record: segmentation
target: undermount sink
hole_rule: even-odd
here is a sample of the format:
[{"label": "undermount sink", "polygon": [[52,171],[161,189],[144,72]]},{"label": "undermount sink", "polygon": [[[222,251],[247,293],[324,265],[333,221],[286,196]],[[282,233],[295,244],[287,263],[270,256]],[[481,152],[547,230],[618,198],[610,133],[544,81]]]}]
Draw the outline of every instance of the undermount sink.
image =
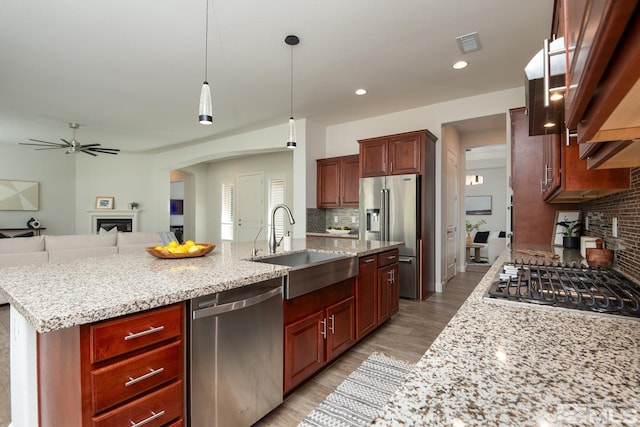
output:
[{"label": "undermount sink", "polygon": [[274,255],[252,260],[258,262],[292,267],[285,278],[284,293],[285,299],[291,299],[356,276],[358,272],[358,261],[356,256],[344,254],[307,250],[299,252]]}]

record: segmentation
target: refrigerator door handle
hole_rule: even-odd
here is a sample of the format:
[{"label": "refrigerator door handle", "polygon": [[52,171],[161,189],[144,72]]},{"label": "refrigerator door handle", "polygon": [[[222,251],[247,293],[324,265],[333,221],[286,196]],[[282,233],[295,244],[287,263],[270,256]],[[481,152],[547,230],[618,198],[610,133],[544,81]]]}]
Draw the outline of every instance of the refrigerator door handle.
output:
[{"label": "refrigerator door handle", "polygon": [[403,263],[409,263],[409,264],[413,263],[413,258],[407,257],[399,257],[398,262]]},{"label": "refrigerator door handle", "polygon": [[385,242],[386,238],[386,217],[387,213],[386,194],[386,189],[380,189],[380,240]]},{"label": "refrigerator door handle", "polygon": [[390,204],[389,206],[390,200],[389,193],[390,193],[389,189],[383,189],[383,203],[384,209],[383,218],[384,230],[383,241],[388,241],[390,237],[389,235],[390,233],[389,229],[390,225]]}]

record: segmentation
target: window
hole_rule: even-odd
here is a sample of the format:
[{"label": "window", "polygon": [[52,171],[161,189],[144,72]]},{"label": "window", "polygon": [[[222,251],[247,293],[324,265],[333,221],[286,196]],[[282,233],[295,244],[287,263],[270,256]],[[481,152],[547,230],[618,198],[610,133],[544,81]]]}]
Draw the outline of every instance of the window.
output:
[{"label": "window", "polygon": [[234,188],[233,184],[227,183],[223,183],[221,186],[221,232],[220,234],[221,240],[234,240],[234,235],[235,205]]},{"label": "window", "polygon": [[[274,207],[285,202],[285,180],[282,178],[271,178],[268,182],[268,209],[267,213],[268,217],[267,223],[270,228],[271,215],[270,215]],[[276,213],[275,220],[275,230],[276,236],[283,236],[285,224],[284,219],[285,212],[281,209]]]}]

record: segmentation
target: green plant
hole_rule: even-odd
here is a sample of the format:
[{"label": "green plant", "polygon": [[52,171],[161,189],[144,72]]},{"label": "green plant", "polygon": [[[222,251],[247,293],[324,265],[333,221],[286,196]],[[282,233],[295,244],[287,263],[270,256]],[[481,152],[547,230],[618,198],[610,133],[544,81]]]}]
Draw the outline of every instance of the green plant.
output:
[{"label": "green plant", "polygon": [[565,219],[556,223],[558,225],[564,227],[564,231],[557,233],[561,233],[567,237],[577,237],[579,233],[581,224],[578,220],[568,220],[565,216]]},{"label": "green plant", "polygon": [[486,221],[483,219],[477,222],[478,223],[473,224],[468,220],[466,220],[466,230],[469,235],[474,230],[478,231],[481,225],[486,224]]},{"label": "green plant", "polygon": [[139,206],[138,202],[131,202],[130,204],[132,209],[134,209],[138,207]]}]

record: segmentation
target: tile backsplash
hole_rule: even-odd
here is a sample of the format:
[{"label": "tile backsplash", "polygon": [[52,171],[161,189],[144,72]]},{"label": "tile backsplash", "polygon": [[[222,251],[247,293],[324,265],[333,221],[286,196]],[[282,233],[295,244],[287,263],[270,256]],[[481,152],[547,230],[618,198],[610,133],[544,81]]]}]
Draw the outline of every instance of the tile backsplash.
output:
[{"label": "tile backsplash", "polygon": [[[631,172],[631,189],[605,197],[582,203],[580,207],[583,217],[583,225],[588,227],[582,231],[582,235],[592,235],[604,239],[605,247],[616,250],[614,267],[640,283],[640,168],[633,168]],[[613,218],[617,218],[618,226],[618,237],[613,237],[612,223]]]},{"label": "tile backsplash", "polygon": [[[359,209],[355,208],[316,209],[314,208],[307,208],[307,232],[321,233],[326,231],[327,227],[343,226],[347,226],[354,230],[359,230]],[[353,222],[353,218],[355,218],[355,223]]]}]

